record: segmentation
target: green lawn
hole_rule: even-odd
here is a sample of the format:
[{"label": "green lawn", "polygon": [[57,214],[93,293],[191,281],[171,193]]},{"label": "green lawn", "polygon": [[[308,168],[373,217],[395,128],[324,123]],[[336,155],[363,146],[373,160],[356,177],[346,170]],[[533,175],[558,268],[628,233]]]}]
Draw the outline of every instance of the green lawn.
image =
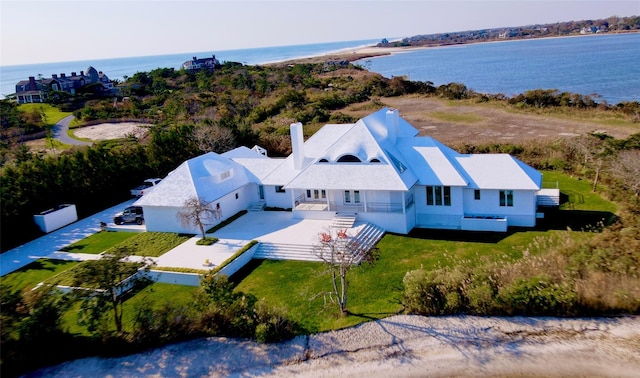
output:
[{"label": "green lawn", "polygon": [[146,232],[142,233],[128,232],[109,232],[103,231],[81,240],[67,247],[63,248],[64,251],[73,252],[95,254],[101,253],[114,246],[129,248],[132,255],[152,257],[158,257],[189,239],[192,235],[185,235],[172,233],[156,232]]},{"label": "green lawn", "polygon": [[[523,250],[534,244],[537,238],[560,234],[567,234],[565,221],[578,230],[577,225],[591,224],[616,211],[616,206],[596,193],[592,193],[590,183],[553,172],[544,172],[544,181],[558,181],[561,192],[569,195],[569,200],[575,202],[572,207],[565,205],[565,209],[548,215],[548,219],[535,229],[514,229],[505,234],[436,230],[415,230],[408,235],[387,234],[378,244],[381,253],[380,260],[373,266],[359,267],[349,273],[349,295],[348,308],[351,314],[346,317],[338,317],[334,305],[324,307],[324,297],[320,293],[330,290],[330,278],[325,274],[326,268],[323,264],[293,261],[264,261],[254,263],[254,269],[233,279],[240,280],[237,290],[250,293],[289,310],[291,316],[299,321],[310,331],[322,331],[340,328],[398,313],[402,310],[400,303],[402,280],[407,271],[422,267],[434,268],[464,264],[475,265],[490,261],[507,261],[521,258]],[[577,234],[582,238],[590,234]],[[535,254],[535,249],[531,247],[530,252]]]},{"label": "green lawn", "polygon": [[63,118],[73,114],[70,112],[63,112],[56,108],[48,104],[40,103],[32,103],[28,104],[22,104],[17,108],[21,111],[28,112],[35,110],[43,109],[47,119],[47,123],[52,125],[56,123]]},{"label": "green lawn", "polygon": [[77,265],[78,261],[68,261],[45,259],[40,259],[25,266],[20,269],[1,277],[2,289],[10,292],[33,288],[39,283],[73,267]]},{"label": "green lawn", "polygon": [[129,248],[132,255],[151,257],[158,257],[165,253],[190,239],[194,235],[188,235],[163,232],[144,232],[138,234],[131,238],[129,238],[118,244],[118,247],[122,247]]},{"label": "green lawn", "polygon": [[138,235],[138,233],[132,232],[121,232],[103,231],[92,235],[62,249],[62,251],[77,253],[97,254],[101,253],[114,246],[134,236]]}]

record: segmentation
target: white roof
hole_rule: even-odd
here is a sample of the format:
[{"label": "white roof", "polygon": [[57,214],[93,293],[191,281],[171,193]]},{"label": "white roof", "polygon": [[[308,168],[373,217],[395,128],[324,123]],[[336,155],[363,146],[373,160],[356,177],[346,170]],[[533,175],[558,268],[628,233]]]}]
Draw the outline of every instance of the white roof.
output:
[{"label": "white roof", "polygon": [[241,165],[216,153],[211,152],[184,162],[164,179],[150,192],[134,203],[139,206],[156,206],[179,207],[183,205],[187,199],[198,197],[208,202],[213,201],[251,182],[258,182],[258,179]]},{"label": "white roof", "polygon": [[228,158],[241,165],[261,181],[268,175],[280,166],[284,162],[285,158],[271,158],[261,154],[255,150],[244,147],[239,147],[224,153],[220,156]]},{"label": "white roof", "polygon": [[469,187],[477,189],[501,189],[524,190],[539,190],[542,183],[542,175],[536,170],[523,163],[517,159],[507,154],[471,154],[469,155],[461,155],[455,158],[457,162],[465,172],[469,180]]},{"label": "white roof", "polygon": [[460,154],[430,137],[420,137],[418,138],[403,138],[399,140],[398,147],[407,162],[407,164],[417,176],[420,184],[425,185],[462,186],[467,186],[467,181],[452,162],[453,158],[460,155]]}]

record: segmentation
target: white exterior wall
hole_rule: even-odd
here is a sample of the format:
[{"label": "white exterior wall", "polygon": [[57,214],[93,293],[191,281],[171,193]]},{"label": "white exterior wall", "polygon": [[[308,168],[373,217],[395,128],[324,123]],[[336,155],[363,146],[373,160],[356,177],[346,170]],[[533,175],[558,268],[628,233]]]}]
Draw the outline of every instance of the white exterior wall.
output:
[{"label": "white exterior wall", "polygon": [[[183,209],[179,207],[143,206],[146,227],[147,231],[172,232],[195,234],[200,234],[199,228],[193,225],[186,227],[181,224],[178,213]],[[248,209],[250,203],[258,200],[258,190],[254,183],[242,187],[213,202],[214,209],[218,202],[222,213],[222,218],[207,226],[207,228],[210,228],[234,215],[239,211]],[[239,196],[236,200],[236,194]]]},{"label": "white exterior wall", "polygon": [[508,226],[516,226],[531,227],[535,226],[536,220],[536,192],[532,190],[513,190],[513,206],[500,206],[499,190],[481,190],[480,195],[480,200],[474,200],[474,190],[470,189],[464,189],[464,215],[499,216],[507,217],[508,221]]},{"label": "white exterior wall", "polygon": [[276,192],[276,186],[270,185],[264,185],[264,196],[267,206],[271,207],[288,208],[293,208],[292,189],[285,190],[285,192]]},{"label": "white exterior wall", "polygon": [[460,220],[464,214],[463,207],[463,187],[451,187],[451,206],[427,206],[426,199],[426,187],[421,185],[416,185],[414,195],[416,218],[415,227],[422,228],[460,229]]},{"label": "white exterior wall", "polygon": [[34,220],[43,232],[48,233],[72,223],[78,220],[76,206],[72,204],[64,204],[66,205],[61,205],[59,209],[34,216]]}]

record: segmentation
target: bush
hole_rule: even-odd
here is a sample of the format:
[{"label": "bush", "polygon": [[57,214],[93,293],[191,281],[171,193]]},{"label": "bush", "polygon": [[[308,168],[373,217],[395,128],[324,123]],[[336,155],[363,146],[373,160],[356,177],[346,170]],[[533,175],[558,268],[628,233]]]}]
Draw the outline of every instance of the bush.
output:
[{"label": "bush", "polygon": [[499,291],[498,300],[503,306],[505,312],[510,315],[546,315],[565,316],[574,315],[576,310],[577,298],[576,293],[566,286],[552,283],[548,277],[544,276],[535,276],[527,279],[525,278],[519,279],[510,285],[503,288]]}]

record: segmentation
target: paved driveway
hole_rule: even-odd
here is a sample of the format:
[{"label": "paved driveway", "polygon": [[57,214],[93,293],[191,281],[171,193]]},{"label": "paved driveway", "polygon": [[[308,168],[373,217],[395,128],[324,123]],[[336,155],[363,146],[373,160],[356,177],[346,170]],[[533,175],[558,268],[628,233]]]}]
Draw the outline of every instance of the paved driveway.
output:
[{"label": "paved driveway", "polygon": [[4,253],[0,254],[0,277],[6,274],[16,270],[38,259],[49,256],[63,248],[84,238],[100,231],[100,222],[111,223],[115,214],[134,203],[137,199],[132,199],[91,216],[78,221]]},{"label": "paved driveway", "polygon": [[75,116],[71,115],[62,119],[55,124],[53,128],[53,137],[62,143],[66,144],[75,145],[92,145],[92,143],[78,140],[73,138],[69,137],[68,132],[69,125]]}]

